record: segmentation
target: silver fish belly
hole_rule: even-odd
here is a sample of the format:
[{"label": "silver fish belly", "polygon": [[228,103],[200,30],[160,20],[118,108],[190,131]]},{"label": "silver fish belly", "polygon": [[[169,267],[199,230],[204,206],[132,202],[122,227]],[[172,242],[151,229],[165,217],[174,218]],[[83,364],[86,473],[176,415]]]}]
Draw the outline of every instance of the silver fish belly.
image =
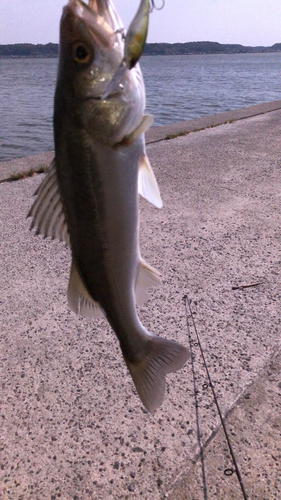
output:
[{"label": "silver fish belly", "polygon": [[[72,262],[67,296],[70,308],[76,313],[91,318],[106,317],[117,336],[125,360],[141,400],[148,411],[153,412],[163,401],[165,389],[165,375],[179,369],[186,361],[189,355],[186,348],[172,341],[160,338],[147,331],[138,318],[136,304],[142,304],[148,297],[148,287],[159,283],[159,273],[141,259],[139,245],[138,199],[139,193],[161,209],[162,203],[157,183],[145,152],[144,132],[151,123],[151,118],[143,115],[145,104],[144,88],[139,65],[123,71],[117,88],[110,87],[124,56],[124,42],[120,33],[122,26],[111,1],[91,0],[91,8],[80,0],[70,0],[62,15],[60,38],[60,55],[54,114],[55,158],[45,178],[36,193],[37,197],[29,213],[34,218],[31,227],[37,227],[37,233],[64,241],[72,248]],[[102,95],[107,88],[111,89],[110,94],[101,99]]]}]

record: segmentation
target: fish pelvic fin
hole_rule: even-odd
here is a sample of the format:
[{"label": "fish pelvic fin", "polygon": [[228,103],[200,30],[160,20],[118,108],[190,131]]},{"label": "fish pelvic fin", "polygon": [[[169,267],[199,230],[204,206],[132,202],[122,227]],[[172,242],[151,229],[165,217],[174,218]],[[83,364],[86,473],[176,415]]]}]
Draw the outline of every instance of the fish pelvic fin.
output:
[{"label": "fish pelvic fin", "polygon": [[154,335],[149,337],[147,343],[146,352],[142,360],[136,363],[131,363],[125,359],[139,396],[143,404],[148,411],[152,414],[162,403],[164,398],[166,382],[165,379],[166,374],[179,370],[185,363],[190,356],[189,351],[183,346],[173,341],[167,340]]},{"label": "fish pelvic fin", "polygon": [[80,276],[76,266],[73,260],[72,261],[70,275],[70,277],[67,294],[68,304],[71,310],[77,314],[92,319],[99,319],[105,316],[104,312],[99,303],[92,298],[88,292]]},{"label": "fish pelvic fin", "polygon": [[142,306],[150,297],[148,290],[151,286],[157,286],[161,285],[161,281],[160,274],[157,270],[152,267],[143,260],[140,261],[138,275],[136,284],[135,293],[135,298],[137,306]]},{"label": "fish pelvic fin", "polygon": [[163,204],[161,197],[159,188],[154,174],[148,158],[146,155],[143,155],[139,161],[138,182],[138,191],[140,195],[146,199],[155,206],[160,209],[162,208]]}]

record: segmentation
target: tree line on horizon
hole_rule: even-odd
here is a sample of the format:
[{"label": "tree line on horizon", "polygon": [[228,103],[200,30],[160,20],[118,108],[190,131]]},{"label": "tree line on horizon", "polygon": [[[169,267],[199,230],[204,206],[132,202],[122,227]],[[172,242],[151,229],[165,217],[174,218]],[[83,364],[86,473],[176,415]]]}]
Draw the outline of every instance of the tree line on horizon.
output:
[{"label": "tree line on horizon", "polygon": [[[254,47],[237,44],[221,44],[217,42],[200,41],[198,42],[174,43],[147,43],[144,48],[143,55],[180,55],[213,54],[226,54],[249,53],[264,53],[281,51],[281,43],[277,43],[269,47],[261,46]],[[59,45],[55,43],[41,44],[36,44],[25,43],[21,44],[16,44],[0,45],[0,57],[5,58],[21,57],[50,58],[58,57]]]}]

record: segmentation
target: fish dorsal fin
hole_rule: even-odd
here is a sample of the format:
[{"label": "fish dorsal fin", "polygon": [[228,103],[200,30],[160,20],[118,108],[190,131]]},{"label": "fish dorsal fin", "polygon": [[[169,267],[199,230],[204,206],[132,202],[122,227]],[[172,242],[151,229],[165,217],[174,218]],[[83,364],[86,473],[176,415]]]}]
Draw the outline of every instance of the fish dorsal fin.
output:
[{"label": "fish dorsal fin", "polygon": [[148,288],[152,286],[158,286],[161,284],[160,273],[148,264],[142,259],[139,265],[139,269],[137,281],[135,291],[135,297],[137,305],[142,306],[149,297]]},{"label": "fish dorsal fin", "polygon": [[55,166],[55,161],[53,161],[44,179],[35,193],[37,197],[32,206],[27,216],[32,216],[33,218],[30,229],[37,227],[36,234],[41,234],[45,237],[49,237],[63,241],[70,245],[69,235],[62,204],[57,180],[57,176]]},{"label": "fish dorsal fin", "polygon": [[100,306],[98,302],[93,299],[88,292],[79,274],[76,266],[73,260],[72,260],[69,283],[67,292],[68,304],[71,310],[77,314],[89,318],[93,319],[97,319],[101,318],[105,316],[104,312]]},{"label": "fish dorsal fin", "polygon": [[159,188],[154,174],[148,158],[146,155],[143,155],[140,160],[139,164],[138,183],[138,193],[146,199],[153,204],[158,208],[162,208],[163,204],[161,197]]},{"label": "fish dorsal fin", "polygon": [[125,137],[123,142],[127,143],[125,144],[130,144],[137,138],[147,130],[152,124],[154,120],[154,119],[153,115],[149,114],[147,115],[143,115],[142,119],[139,125],[138,126],[132,133]]}]

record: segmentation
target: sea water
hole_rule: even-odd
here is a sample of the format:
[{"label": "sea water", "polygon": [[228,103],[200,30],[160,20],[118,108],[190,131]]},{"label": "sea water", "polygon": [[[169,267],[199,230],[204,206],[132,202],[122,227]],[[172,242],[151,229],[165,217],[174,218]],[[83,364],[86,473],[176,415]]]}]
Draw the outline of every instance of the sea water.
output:
[{"label": "sea water", "polygon": [[[147,111],[155,116],[154,126],[178,122],[261,103],[281,99],[281,53],[261,54],[158,56],[149,56],[141,58],[141,65],[145,81],[147,98]],[[18,59],[0,59],[0,161],[5,161],[54,149],[52,125],[53,103],[58,59]]]}]

